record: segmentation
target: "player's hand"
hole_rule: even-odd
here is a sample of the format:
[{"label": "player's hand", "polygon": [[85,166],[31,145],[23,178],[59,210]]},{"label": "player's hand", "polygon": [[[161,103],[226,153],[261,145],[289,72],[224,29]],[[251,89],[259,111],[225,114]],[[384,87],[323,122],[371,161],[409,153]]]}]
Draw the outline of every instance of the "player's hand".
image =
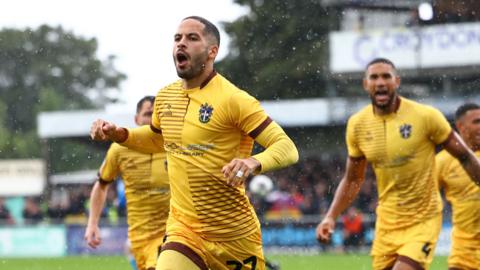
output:
[{"label": "player's hand", "polygon": [[326,243],[330,241],[335,228],[335,220],[331,217],[326,216],[322,221],[317,227],[316,230],[316,237],[318,241],[322,243]]},{"label": "player's hand", "polygon": [[84,239],[90,247],[95,248],[101,244],[100,231],[100,230],[98,226],[87,226],[84,237]]},{"label": "player's hand", "polygon": [[92,139],[92,140],[101,141],[110,140],[115,141],[116,137],[117,128],[115,124],[106,121],[101,119],[97,119],[91,126],[90,135]]},{"label": "player's hand", "polygon": [[227,184],[236,187],[243,185],[245,181],[245,179],[260,167],[260,162],[251,157],[246,159],[234,159],[229,163],[222,168],[222,172],[227,181]]}]

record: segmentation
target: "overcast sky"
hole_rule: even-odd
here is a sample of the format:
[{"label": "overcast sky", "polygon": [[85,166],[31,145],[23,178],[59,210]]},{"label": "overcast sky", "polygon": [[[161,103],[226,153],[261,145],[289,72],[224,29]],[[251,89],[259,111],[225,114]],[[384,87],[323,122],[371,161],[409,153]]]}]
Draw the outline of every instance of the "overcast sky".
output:
[{"label": "overcast sky", "polygon": [[[128,78],[122,85],[121,99],[125,101],[129,107],[133,106],[140,97],[149,94],[154,95],[159,88],[177,79],[172,57],[173,34],[182,18],[192,15],[198,15],[209,19],[219,27],[221,21],[232,21],[247,12],[245,8],[234,4],[232,0],[146,0],[136,1],[90,0],[76,1],[54,0],[7,0],[2,2],[0,10],[0,28],[11,27],[17,28],[34,27],[43,24],[48,24],[54,26],[61,25],[67,30],[87,38],[96,37],[99,44],[99,57],[104,60],[109,54],[117,55],[116,68],[126,74]],[[226,35],[221,28],[222,43],[218,59],[224,56],[227,52]]]}]

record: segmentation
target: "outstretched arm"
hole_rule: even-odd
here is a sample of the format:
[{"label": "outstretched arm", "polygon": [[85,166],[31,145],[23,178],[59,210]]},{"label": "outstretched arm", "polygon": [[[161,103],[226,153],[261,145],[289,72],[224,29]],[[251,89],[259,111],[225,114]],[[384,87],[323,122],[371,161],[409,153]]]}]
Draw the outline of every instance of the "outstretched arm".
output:
[{"label": "outstretched arm", "polygon": [[345,174],[340,183],[337,189],[332,203],[326,215],[322,221],[317,227],[316,232],[316,236],[318,240],[324,242],[329,241],[335,227],[335,221],[340,214],[351,204],[356,197],[365,178],[365,173],[367,162],[364,157],[358,158],[349,157],[347,161]]},{"label": "outstretched arm", "polygon": [[99,226],[98,226],[102,210],[106,199],[106,195],[108,190],[108,184],[101,183],[98,180],[94,185],[91,192],[90,199],[90,209],[87,227],[84,237],[85,240],[90,247],[95,248],[101,244],[100,231]]},{"label": "outstretched arm", "polygon": [[165,152],[164,145],[163,135],[152,130],[151,126],[146,125],[136,128],[128,129],[128,134],[127,139],[119,144],[134,150],[145,153],[152,153]]},{"label": "outstretched arm", "polygon": [[470,177],[476,184],[480,186],[480,162],[473,152],[465,143],[461,137],[453,130],[452,133],[448,138],[443,144],[443,147],[453,156],[458,159],[461,164]]},{"label": "outstretched arm", "polygon": [[98,118],[92,125],[90,135],[93,140],[100,141],[104,141],[109,140],[120,144],[131,149],[145,153],[155,153],[164,151],[163,141],[163,137],[158,130],[153,131],[152,127],[147,125],[135,128],[129,129],[122,127],[118,127],[113,123]]}]

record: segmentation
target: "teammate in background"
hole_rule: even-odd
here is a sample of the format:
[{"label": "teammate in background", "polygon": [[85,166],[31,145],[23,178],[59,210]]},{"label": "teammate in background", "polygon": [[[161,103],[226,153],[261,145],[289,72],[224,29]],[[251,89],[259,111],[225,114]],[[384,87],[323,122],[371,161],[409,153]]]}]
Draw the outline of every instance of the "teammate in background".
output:
[{"label": "teammate in background", "polygon": [[[447,200],[451,203],[453,212],[452,215],[453,224],[451,253],[448,259],[448,265],[450,270],[471,269],[480,269],[480,188],[471,182],[469,177],[464,170],[458,160],[453,157],[448,151],[442,150],[436,157],[438,178],[440,185],[444,190]],[[455,115],[455,123],[458,131],[469,148],[473,150],[478,158],[480,155],[480,106],[472,103],[467,103],[458,108]]]},{"label": "teammate in background", "polygon": [[[165,147],[172,193],[169,217],[167,223],[167,236],[157,263],[157,270],[172,269],[181,270],[204,269],[266,269],[262,248],[260,224],[245,193],[244,180],[251,174],[261,173],[293,164],[299,159],[296,147],[280,126],[270,119],[257,100],[231,83],[215,71],[213,65],[219,49],[220,37],[218,29],[210,21],[193,15],[182,20],[174,36],[173,57],[178,75],[181,79],[160,90],[156,97],[151,126],[133,129],[126,129],[100,119],[92,124],[91,137],[95,140],[112,140],[126,146],[151,152],[160,151]],[[254,139],[266,149],[261,153],[251,156]]]},{"label": "teammate in background", "polygon": [[480,162],[457,134],[453,131],[444,116],[437,110],[399,96],[396,92],[400,85],[400,78],[393,63],[387,59],[379,58],[373,60],[367,65],[363,85],[370,97],[372,103],[350,118],[347,125],[346,138],[349,156],[346,163],[346,172],[338,187],[333,201],[326,215],[316,229],[317,239],[321,241],[328,241],[335,227],[335,220],[355,199],[364,180],[367,162],[371,163],[376,175],[379,194],[374,242],[371,250],[373,269],[427,269],[432,260],[441,226],[441,200],[435,175],[435,146],[440,145],[461,162],[463,167],[477,184],[480,184]]},{"label": "teammate in background", "polygon": [[[170,191],[166,166],[166,153],[160,149],[156,154],[147,154],[132,150],[113,142],[99,171],[99,179],[94,185],[91,194],[91,204],[88,224],[85,234],[85,239],[91,248],[96,248],[101,242],[99,226],[99,220],[109,186],[120,174],[125,184],[125,193],[127,200],[127,208],[128,236],[131,243],[131,250],[139,270],[155,269],[157,259],[164,236],[169,208]],[[135,119],[136,124],[140,126],[150,124],[152,115],[154,96],[147,96],[138,101]]]}]

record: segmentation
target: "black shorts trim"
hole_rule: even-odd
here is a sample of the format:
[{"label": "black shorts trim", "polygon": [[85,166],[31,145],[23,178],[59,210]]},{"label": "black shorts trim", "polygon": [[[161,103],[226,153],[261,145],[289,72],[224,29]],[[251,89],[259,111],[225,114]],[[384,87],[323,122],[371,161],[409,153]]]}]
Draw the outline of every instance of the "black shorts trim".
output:
[{"label": "black shorts trim", "polygon": [[406,264],[407,264],[412,267],[416,270],[424,270],[424,269],[420,264],[420,263],[406,256],[400,255],[399,257],[398,255],[397,261],[400,261]]},{"label": "black shorts trim", "polygon": [[206,264],[201,257],[190,248],[187,246],[183,244],[176,242],[169,242],[162,245],[161,252],[162,252],[166,250],[174,250],[186,256],[187,257],[193,262],[202,270],[208,270],[208,268]]}]

